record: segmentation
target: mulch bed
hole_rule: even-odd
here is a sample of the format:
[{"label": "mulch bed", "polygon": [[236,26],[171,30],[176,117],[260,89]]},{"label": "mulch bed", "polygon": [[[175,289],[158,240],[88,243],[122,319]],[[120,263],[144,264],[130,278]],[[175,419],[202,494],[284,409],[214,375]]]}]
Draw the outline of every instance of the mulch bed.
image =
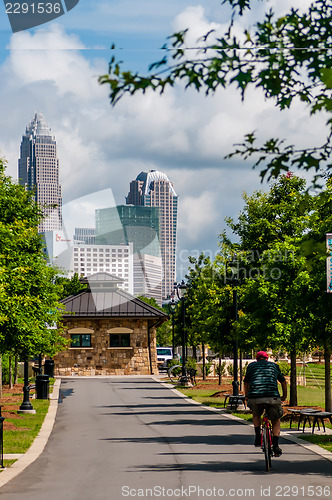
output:
[{"label": "mulch bed", "polygon": [[11,390],[8,385],[4,385],[2,389],[3,396],[0,400],[1,412],[2,416],[5,417],[4,426],[4,430],[16,430],[14,431],[26,430],[16,426],[12,423],[6,419],[16,419],[18,420],[23,419],[23,416],[17,414],[17,409],[18,411],[23,399],[23,384],[16,384]]}]

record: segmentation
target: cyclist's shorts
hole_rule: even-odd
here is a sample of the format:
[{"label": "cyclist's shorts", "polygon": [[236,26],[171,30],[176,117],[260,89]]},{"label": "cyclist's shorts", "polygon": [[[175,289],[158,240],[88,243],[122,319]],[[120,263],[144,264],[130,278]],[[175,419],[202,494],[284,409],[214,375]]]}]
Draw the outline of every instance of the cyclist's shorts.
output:
[{"label": "cyclist's shorts", "polygon": [[260,416],[263,412],[263,408],[259,405],[265,404],[269,405],[266,410],[269,420],[274,421],[280,419],[283,415],[283,411],[281,403],[281,399],[276,397],[266,397],[264,398],[257,398],[248,400],[248,406],[252,411],[254,416]]}]

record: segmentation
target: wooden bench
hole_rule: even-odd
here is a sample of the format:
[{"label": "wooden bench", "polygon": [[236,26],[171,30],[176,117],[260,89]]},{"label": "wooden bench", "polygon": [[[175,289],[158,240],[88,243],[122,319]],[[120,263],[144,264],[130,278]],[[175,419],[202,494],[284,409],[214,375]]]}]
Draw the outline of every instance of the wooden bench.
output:
[{"label": "wooden bench", "polygon": [[237,409],[238,405],[243,404],[246,406],[245,399],[245,395],[241,395],[235,396],[231,394],[224,394],[225,398],[224,403],[224,407],[226,407],[227,400],[231,410],[235,409]]},{"label": "wooden bench", "polygon": [[[299,416],[298,426],[298,430],[300,429],[301,421],[303,421],[302,433],[304,431],[306,423],[308,423],[310,428],[312,428],[312,434],[317,424],[318,431],[320,428],[320,422],[322,426],[325,433],[326,432],[324,421],[324,419],[328,419],[332,425],[332,412],[326,412],[318,410],[312,408],[308,408],[303,410],[289,409],[291,412],[290,429],[292,422],[294,414]],[[311,423],[311,417],[312,419],[312,426]]]},{"label": "wooden bench", "polygon": [[324,419],[329,419],[329,420],[332,425],[332,413],[330,412],[317,412],[313,414],[312,413],[313,420],[312,433],[314,433],[315,425],[317,424],[319,430],[319,420],[321,421],[323,428],[324,432],[326,431],[325,428]]},{"label": "wooden bench", "polygon": [[[294,416],[298,416],[299,417],[298,426],[298,430],[299,430],[302,417],[303,413],[301,415],[301,412],[306,412],[307,414],[311,413],[310,414],[320,411],[313,408],[298,409],[288,408],[288,410],[291,414],[290,424],[290,428],[291,428]],[[308,420],[309,425],[311,426],[310,420]],[[305,424],[307,419],[305,417],[305,419],[304,426]]]}]

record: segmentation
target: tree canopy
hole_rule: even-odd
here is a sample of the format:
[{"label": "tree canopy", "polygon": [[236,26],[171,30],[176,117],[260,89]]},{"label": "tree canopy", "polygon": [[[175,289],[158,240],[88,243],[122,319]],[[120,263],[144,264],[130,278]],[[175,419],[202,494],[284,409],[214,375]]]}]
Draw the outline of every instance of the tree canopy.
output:
[{"label": "tree canopy", "polygon": [[[288,174],[271,184],[269,192],[257,191],[250,196],[244,195],[244,207],[236,220],[226,219],[238,242],[233,244],[223,233],[221,237],[221,248],[213,263],[202,254],[198,259],[190,258],[191,268],[187,276],[190,287],[187,309],[190,322],[188,336],[190,344],[208,343],[217,352],[231,351],[232,341],[237,340],[239,347],[245,352],[255,349],[268,349],[287,352],[292,358],[290,405],[297,405],[296,376],[296,360],[299,354],[324,344],[325,352],[330,352],[331,342],[331,315],[326,288],[325,266],[326,262],[325,233],[331,222],[331,188],[329,182],[325,192],[309,196],[304,179]],[[239,318],[235,319],[233,304],[233,289],[237,290]],[[331,407],[331,396],[326,395],[326,408]]]},{"label": "tree canopy", "polygon": [[61,326],[61,306],[58,301],[59,293],[59,287],[54,284],[55,272],[46,262],[43,251],[43,244],[37,228],[42,216],[41,210],[33,199],[32,193],[25,191],[23,187],[12,182],[11,178],[5,175],[5,162],[0,159],[0,294],[1,298],[0,305],[0,353],[7,352],[18,355],[25,359],[40,353],[53,355],[64,346],[65,342],[60,334]]},{"label": "tree canopy", "polygon": [[227,29],[221,34],[211,30],[197,42],[196,48],[186,44],[188,30],[172,34],[163,48],[164,55],[161,60],[151,63],[148,74],[142,75],[123,68],[123,63],[112,56],[108,73],[99,78],[100,83],[110,85],[110,102],[115,105],[124,95],[151,90],[163,93],[167,87],[172,87],[177,83],[212,95],[219,88],[226,88],[234,86],[240,91],[244,100],[249,86],[261,89],[267,99],[272,99],[280,110],[290,108],[295,101],[301,101],[307,104],[311,114],[323,111],[327,114],[326,125],[326,137],[322,139],[322,143],[310,148],[297,148],[296,145],[286,143],[284,138],[271,137],[263,144],[257,144],[256,134],[251,131],[229,156],[240,155],[246,159],[252,156],[255,158],[255,166],[260,165],[262,178],[276,177],[281,173],[295,168],[315,171],[314,184],[318,182],[323,172],[331,169],[331,147],[332,121],[329,116],[332,109],[332,54],[330,21],[332,16],[332,1],[315,0],[309,8],[303,12],[292,7],[286,15],[277,18],[272,10],[266,11],[264,18],[251,29],[244,29],[240,35],[234,27],[235,20],[254,4],[256,0],[224,0],[224,4],[230,4],[233,10],[233,16]]}]

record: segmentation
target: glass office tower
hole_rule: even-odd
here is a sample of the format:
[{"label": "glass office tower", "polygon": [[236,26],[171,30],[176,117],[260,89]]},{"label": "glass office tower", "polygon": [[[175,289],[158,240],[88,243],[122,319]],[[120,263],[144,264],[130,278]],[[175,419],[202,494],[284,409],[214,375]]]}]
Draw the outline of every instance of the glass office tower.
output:
[{"label": "glass office tower", "polygon": [[133,242],[133,254],[139,253],[160,256],[159,233],[159,207],[150,207],[123,205],[119,206],[96,210],[96,229],[95,244],[107,244],[126,245]]}]

